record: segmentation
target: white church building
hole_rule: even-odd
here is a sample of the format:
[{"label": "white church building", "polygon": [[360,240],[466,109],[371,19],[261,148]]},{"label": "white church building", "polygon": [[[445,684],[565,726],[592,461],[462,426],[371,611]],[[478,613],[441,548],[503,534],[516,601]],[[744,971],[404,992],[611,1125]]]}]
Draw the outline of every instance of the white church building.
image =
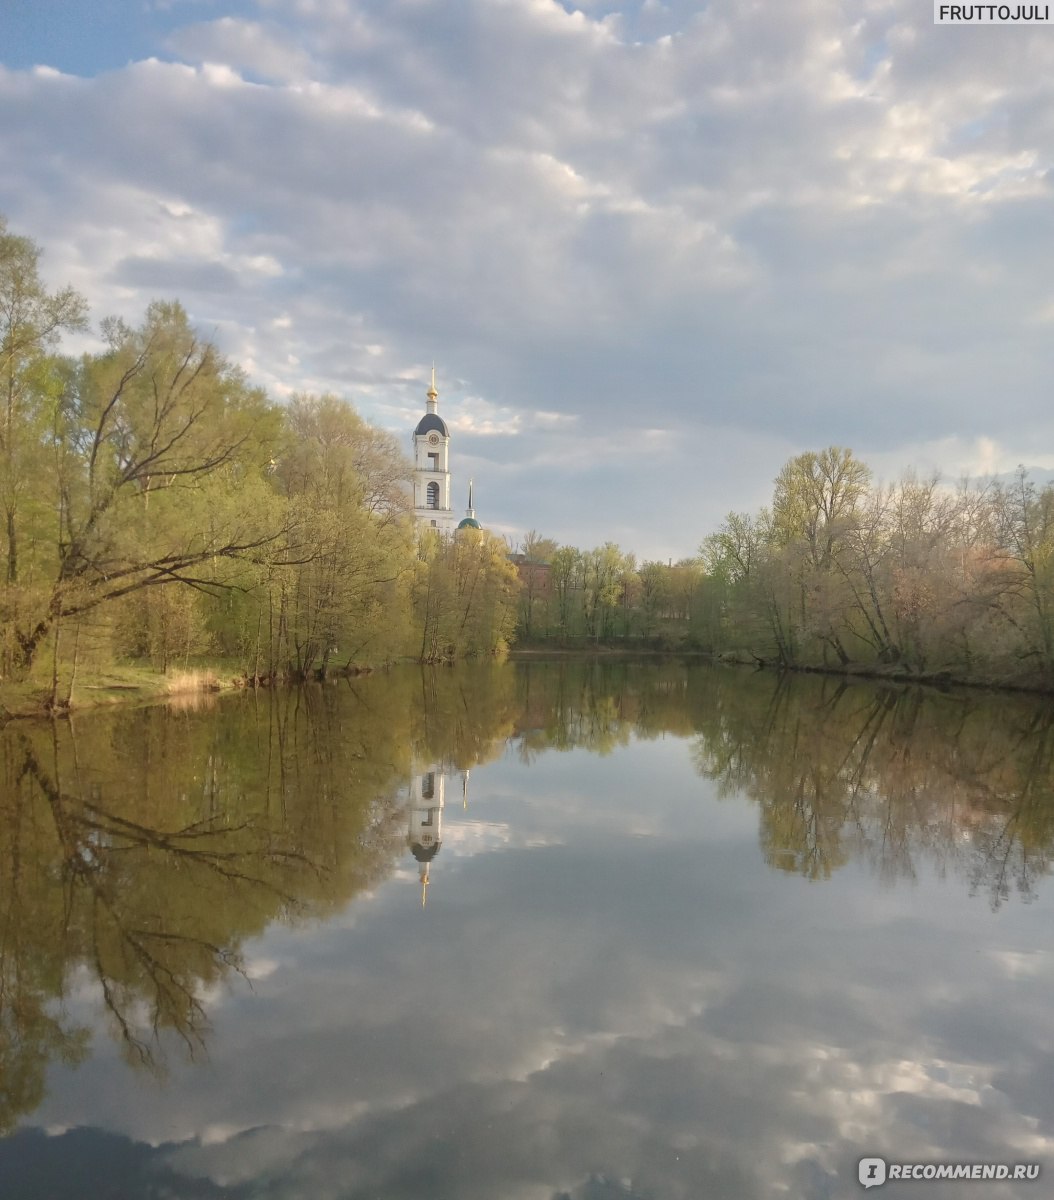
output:
[{"label": "white church building", "polygon": [[464,527],[480,528],[472,504],[472,484],[469,482],[469,506],[464,517],[459,521],[453,510],[451,501],[450,438],[448,426],[438,412],[438,394],[435,384],[435,370],[433,366],[431,384],[427,394],[427,410],[418,423],[413,434],[413,482],[415,519],[419,527],[436,528],[440,533],[451,534]]}]

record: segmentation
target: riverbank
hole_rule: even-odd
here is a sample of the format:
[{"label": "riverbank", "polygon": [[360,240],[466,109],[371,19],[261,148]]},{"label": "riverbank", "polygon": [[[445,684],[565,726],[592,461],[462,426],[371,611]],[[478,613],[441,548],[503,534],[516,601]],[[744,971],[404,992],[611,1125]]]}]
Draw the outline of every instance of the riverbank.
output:
[{"label": "riverbank", "polygon": [[641,645],[622,646],[602,644],[513,647],[507,656],[514,661],[531,661],[544,659],[591,660],[688,659],[708,661],[718,665],[803,674],[818,674],[833,677],[945,689],[955,687],[1050,696],[1054,694],[1054,681],[1041,673],[969,673],[947,668],[932,670],[913,669],[900,664],[847,663],[843,665],[803,664],[788,665],[743,652],[726,652],[717,654],[691,647],[678,648]]},{"label": "riverbank", "polygon": [[200,697],[244,687],[245,682],[231,674],[221,666],[198,667],[164,673],[147,666],[128,664],[80,672],[71,688],[67,681],[56,694],[51,682],[36,677],[0,686],[0,723],[15,719],[57,715],[116,704],[149,703]]},{"label": "riverbank", "polygon": [[249,677],[238,671],[233,663],[220,661],[166,672],[142,664],[121,664],[79,672],[72,687],[64,680],[56,690],[51,680],[35,675],[24,681],[0,685],[0,725],[12,720],[59,716],[119,704],[179,703],[187,706],[201,702],[219,693],[355,677],[376,670],[371,666],[352,666],[327,669],[324,675],[317,670],[301,675],[287,673]]},{"label": "riverbank", "polygon": [[795,673],[816,674],[852,679],[941,688],[959,687],[999,692],[1011,692],[1054,697],[1054,681],[1041,675],[1034,676],[960,673],[950,669],[934,670],[915,670],[897,665],[849,664],[834,666],[799,665],[788,667],[774,663],[757,662],[743,664],[765,669],[787,670]]},{"label": "riverbank", "polygon": [[[36,677],[22,682],[0,685],[0,725],[12,720],[59,716],[108,706],[165,703],[197,705],[220,693],[305,682],[294,675],[250,678],[236,671],[232,663],[217,662],[165,673],[141,664],[122,664],[79,672],[72,690],[66,682],[55,699],[52,681]],[[509,661],[586,661],[697,660],[724,666],[800,674],[817,674],[841,679],[949,689],[954,687],[1054,697],[1054,682],[1042,676],[966,674],[947,669],[932,671],[912,670],[899,664],[787,665],[744,653],[713,654],[694,647],[678,648],[631,644],[534,645],[511,648],[506,656]],[[325,678],[334,679],[370,673],[371,666],[329,669]]]},{"label": "riverbank", "polygon": [[639,645],[622,647],[601,644],[580,647],[568,646],[541,647],[534,645],[522,648],[512,647],[505,656],[511,661],[525,661],[539,659],[565,658],[577,660],[598,659],[678,659],[689,658],[716,661],[713,655],[699,650],[660,648]]}]

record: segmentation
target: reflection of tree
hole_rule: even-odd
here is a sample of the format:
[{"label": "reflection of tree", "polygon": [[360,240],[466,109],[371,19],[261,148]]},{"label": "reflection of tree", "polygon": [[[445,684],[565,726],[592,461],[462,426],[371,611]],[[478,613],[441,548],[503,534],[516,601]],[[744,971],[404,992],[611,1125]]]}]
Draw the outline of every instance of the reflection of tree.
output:
[{"label": "reflection of tree", "polygon": [[912,877],[924,862],[964,879],[997,906],[1013,895],[1030,898],[1049,871],[1054,840],[1054,712],[1026,698],[884,689],[827,678],[702,669],[671,662],[590,664],[570,661],[397,672],[301,689],[250,694],[201,712],[146,709],[96,714],[73,725],[10,725],[0,731],[0,1130],[40,1103],[48,1061],[80,1062],[89,1036],[75,1021],[84,997],[98,997],[131,1062],[161,1065],[169,1041],[195,1052],[207,1034],[207,995],[243,967],[244,946],[273,921],[299,921],[332,913],[385,875],[404,851],[401,795],[415,760],[466,770],[489,757],[512,735],[524,756],[578,746],[602,753],[637,738],[693,737],[696,766],[725,794],[747,795],[758,805],[762,851],[773,866],[820,880],[854,857],[888,878]]},{"label": "reflection of tree", "polygon": [[921,859],[967,878],[973,891],[985,891],[995,907],[1014,893],[1030,899],[1040,878],[1049,872],[1054,839],[1054,711],[1029,698],[874,686],[830,677],[715,670],[676,664],[526,663],[517,674],[520,700],[519,743],[522,755],[578,746],[602,752],[635,736],[698,735],[693,751],[698,771],[716,782],[719,795],[747,795],[759,805],[761,847],[770,865],[814,879],[826,878],[851,858],[866,860],[884,879],[914,878]]},{"label": "reflection of tree", "polygon": [[[285,845],[285,831],[260,827],[249,817],[232,820],[230,815],[207,814],[182,826],[158,828],[109,810],[102,803],[64,792],[57,744],[51,772],[44,770],[27,741],[23,770],[49,806],[54,825],[56,858],[66,929],[85,955],[102,990],[103,1000],[130,1054],[144,1064],[153,1062],[152,1047],[140,1030],[146,1025],[155,1039],[162,1029],[171,1029],[192,1049],[201,1042],[206,1016],[197,994],[202,984],[215,983],[228,968],[240,966],[227,922],[232,894],[243,917],[254,907],[263,920],[297,904],[292,890],[311,861],[304,854]],[[173,882],[179,880],[173,905]]]},{"label": "reflection of tree", "polygon": [[400,795],[417,742],[437,757],[473,766],[498,734],[511,728],[511,709],[498,670],[396,673],[387,677],[245,696],[200,713],[154,708],[95,715],[74,724],[7,726],[0,737],[0,1131],[41,1102],[48,1061],[80,1062],[88,1050],[88,1032],[72,1023],[65,1009],[71,998],[96,993],[130,1062],[161,1070],[171,1040],[193,1054],[203,1046],[208,1027],[205,996],[243,967],[243,946],[274,921],[298,921],[330,913],[387,873],[401,852],[404,826]]},{"label": "reflection of tree", "polygon": [[[62,994],[65,962],[61,946],[55,947],[58,890],[34,850],[35,817],[16,782],[25,765],[10,759],[4,761],[0,797],[3,801],[1,837],[18,852],[5,856],[0,910],[0,1133],[10,1129],[18,1115],[35,1107],[43,1097],[45,1069],[53,1057],[71,1064],[81,1061],[86,1051],[87,1031],[69,1028],[48,1008],[52,998]],[[42,931],[48,938],[39,949],[34,940]]]},{"label": "reflection of tree", "polygon": [[825,877],[850,857],[864,858],[886,878],[914,877],[921,854],[945,871],[952,869],[969,877],[975,890],[987,890],[996,906],[1014,889],[1031,896],[1037,877],[1047,871],[1054,842],[1054,814],[1049,765],[1054,724],[1048,710],[1031,700],[991,699],[979,694],[945,695],[914,689],[884,689],[821,678],[758,675],[736,688],[716,718],[701,725],[696,759],[700,770],[726,787],[733,784],[759,802],[762,814],[761,840],[769,862],[814,878]]}]

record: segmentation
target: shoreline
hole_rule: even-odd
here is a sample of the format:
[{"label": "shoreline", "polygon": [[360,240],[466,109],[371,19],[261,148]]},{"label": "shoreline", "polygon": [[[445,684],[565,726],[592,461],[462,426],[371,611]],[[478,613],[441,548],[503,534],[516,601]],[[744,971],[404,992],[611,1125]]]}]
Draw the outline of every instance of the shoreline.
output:
[{"label": "shoreline", "polygon": [[[186,703],[225,694],[354,677],[388,669],[389,665],[379,667],[365,666],[340,667],[297,677],[296,673],[265,677],[226,673],[220,665],[161,674],[145,667],[120,666],[95,673],[75,687],[72,702],[52,704],[49,687],[25,683],[0,689],[0,727],[17,720],[55,719],[118,705]],[[851,681],[931,688],[945,692],[954,688],[1054,698],[1054,682],[962,675],[950,670],[913,671],[904,667],[849,663],[843,666],[803,665],[789,666],[743,654],[713,654],[702,650],[611,645],[531,647],[511,647],[504,659],[511,662],[552,661],[612,662],[678,660],[704,662],[716,666],[789,674],[812,674]],[[406,660],[420,666],[438,665]]]},{"label": "shoreline", "polygon": [[509,650],[509,661],[527,661],[546,658],[586,660],[656,658],[706,661],[716,666],[741,667],[778,673],[823,675],[827,677],[911,686],[922,686],[945,690],[956,687],[1054,698],[1054,681],[1007,679],[990,676],[957,674],[949,669],[919,671],[893,665],[854,663],[836,666],[802,664],[790,666],[748,655],[727,652],[719,654],[693,649],[670,649],[600,646],[596,648],[559,646],[548,649],[533,646]]}]

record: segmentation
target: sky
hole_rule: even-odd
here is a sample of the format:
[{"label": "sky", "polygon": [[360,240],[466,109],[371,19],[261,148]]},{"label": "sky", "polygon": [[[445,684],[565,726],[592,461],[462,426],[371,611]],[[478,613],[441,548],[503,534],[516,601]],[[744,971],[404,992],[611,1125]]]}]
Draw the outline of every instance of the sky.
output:
[{"label": "sky", "polygon": [[935,27],[927,0],[417,0],[0,0],[0,209],[11,229],[40,243],[44,279],[83,291],[96,322],[113,313],[138,322],[152,298],[180,299],[198,327],[275,398],[332,391],[409,444],[435,361],[440,412],[450,424],[455,508],[463,508],[472,476],[480,521],[516,543],[528,529],[583,548],[613,540],[642,559],[690,556],[729,511],[753,510],[770,499],[773,479],[790,456],[834,444],[849,447],[886,481],[911,468],[948,477],[1054,467],[1054,409],[1048,400],[1054,320],[1054,27]]}]

